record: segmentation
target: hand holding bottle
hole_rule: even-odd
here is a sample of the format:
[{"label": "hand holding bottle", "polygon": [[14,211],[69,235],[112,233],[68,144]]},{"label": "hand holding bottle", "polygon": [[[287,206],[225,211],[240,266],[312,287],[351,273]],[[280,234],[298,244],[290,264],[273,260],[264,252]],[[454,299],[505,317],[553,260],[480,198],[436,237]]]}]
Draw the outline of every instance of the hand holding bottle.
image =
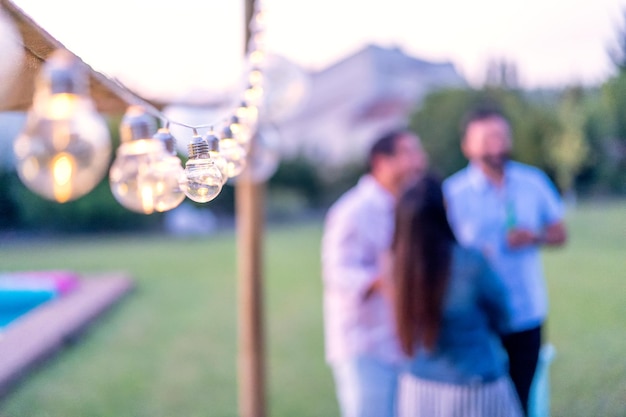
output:
[{"label": "hand holding bottle", "polygon": [[506,239],[508,247],[512,249],[518,249],[527,246],[540,243],[539,237],[532,231],[521,227],[519,227],[515,210],[515,207],[512,201],[508,201],[506,207],[506,220],[507,234]]},{"label": "hand holding bottle", "polygon": [[519,228],[510,228],[507,233],[507,241],[508,247],[512,249],[516,249],[531,245],[538,244],[539,240],[538,236],[532,231],[527,229]]}]

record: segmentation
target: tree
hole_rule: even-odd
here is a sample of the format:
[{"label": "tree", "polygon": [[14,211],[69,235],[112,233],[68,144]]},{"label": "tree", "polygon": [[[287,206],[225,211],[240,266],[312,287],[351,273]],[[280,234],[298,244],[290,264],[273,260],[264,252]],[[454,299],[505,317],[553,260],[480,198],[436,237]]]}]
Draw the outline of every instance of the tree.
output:
[{"label": "tree", "polygon": [[617,29],[617,38],[614,46],[608,50],[609,55],[618,73],[602,85],[602,104],[609,116],[610,129],[608,135],[602,139],[605,151],[606,175],[607,179],[613,191],[620,193],[626,193],[626,8],[622,12],[622,26]]},{"label": "tree", "polygon": [[430,166],[442,176],[447,176],[462,168],[467,162],[461,152],[460,147],[462,118],[467,111],[474,106],[490,106],[501,110],[511,122],[514,140],[514,147],[513,151],[515,159],[538,167],[551,173],[549,162],[544,151],[544,142],[558,130],[558,122],[554,113],[541,106],[534,104],[518,91],[501,88],[487,87],[479,90],[465,89],[437,91],[426,97],[423,104],[411,118],[410,126],[420,137],[430,160]]},{"label": "tree", "polygon": [[626,193],[626,72],[623,72],[608,81],[602,87],[602,104],[608,116],[608,134],[602,138],[603,152],[604,150],[603,160],[606,180],[612,192]]},{"label": "tree", "polygon": [[559,130],[546,141],[544,149],[549,163],[554,173],[556,182],[560,189],[566,193],[573,191],[575,178],[585,163],[590,150],[585,133],[586,116],[583,110],[582,102],[583,98],[583,91],[579,86],[565,90],[565,91],[557,112],[559,123]]},{"label": "tree", "polygon": [[618,28],[617,33],[617,38],[614,45],[610,46],[608,50],[609,57],[620,74],[626,73],[626,8],[622,12],[622,27]]},{"label": "tree", "polygon": [[485,80],[485,86],[508,89],[515,89],[519,88],[519,82],[517,66],[513,61],[510,61],[505,58],[494,58],[488,62]]},{"label": "tree", "polygon": [[472,90],[460,89],[440,90],[428,95],[419,109],[410,120],[410,128],[420,136],[423,146],[430,160],[430,166],[442,176],[448,176],[464,166],[466,161],[460,149],[460,123],[465,112],[476,100],[477,93]]}]

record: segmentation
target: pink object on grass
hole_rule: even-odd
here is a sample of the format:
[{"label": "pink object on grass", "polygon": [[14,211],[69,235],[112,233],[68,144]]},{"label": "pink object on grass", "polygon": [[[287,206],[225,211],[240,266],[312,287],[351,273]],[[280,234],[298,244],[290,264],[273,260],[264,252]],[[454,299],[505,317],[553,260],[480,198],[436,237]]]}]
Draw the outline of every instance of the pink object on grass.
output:
[{"label": "pink object on grass", "polygon": [[14,272],[0,273],[0,288],[11,288],[52,290],[58,293],[58,295],[64,295],[72,291],[77,288],[80,282],[80,275],[74,272],[61,270],[43,271],[18,271]]}]

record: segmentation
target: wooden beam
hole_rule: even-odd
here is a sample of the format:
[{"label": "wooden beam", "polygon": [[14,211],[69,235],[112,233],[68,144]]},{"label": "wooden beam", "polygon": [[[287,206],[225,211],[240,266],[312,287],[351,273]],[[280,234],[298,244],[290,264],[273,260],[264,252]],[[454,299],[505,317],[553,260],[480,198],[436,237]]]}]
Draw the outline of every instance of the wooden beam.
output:
[{"label": "wooden beam", "polygon": [[[238,341],[239,345],[238,362],[239,412],[241,417],[266,417],[266,409],[264,323],[263,300],[263,245],[264,223],[264,184],[254,183],[248,169],[238,178],[235,191],[236,207],[238,266]],[[245,32],[244,55],[248,50],[248,41],[250,37],[249,23],[254,13],[254,0],[245,0]],[[254,140],[249,152],[254,153]]]},{"label": "wooden beam", "polygon": [[[7,95],[0,102],[0,111],[27,111],[31,106],[35,88],[35,80],[48,57],[57,49],[66,49],[64,45],[56,39],[10,0],[0,0],[0,8],[13,23],[21,38],[23,50],[23,59],[19,71],[19,76],[15,79]],[[168,103],[161,100],[150,100],[124,89],[108,78],[94,69],[77,56],[89,74],[90,94],[98,112],[114,115],[122,115],[127,110],[130,95],[160,110]]]}]

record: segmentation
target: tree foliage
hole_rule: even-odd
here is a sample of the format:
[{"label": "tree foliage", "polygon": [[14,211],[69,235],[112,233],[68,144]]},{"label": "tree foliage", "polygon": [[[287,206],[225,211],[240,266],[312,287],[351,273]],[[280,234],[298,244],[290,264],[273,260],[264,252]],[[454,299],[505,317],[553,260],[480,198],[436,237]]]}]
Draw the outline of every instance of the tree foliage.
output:
[{"label": "tree foliage", "polygon": [[474,106],[489,106],[499,108],[510,120],[514,138],[514,156],[517,160],[534,165],[551,172],[549,161],[543,151],[542,143],[558,129],[558,122],[554,114],[530,103],[521,92],[502,88],[487,87],[482,89],[442,90],[428,96],[423,104],[411,118],[410,127],[419,135],[430,158],[431,167],[442,176],[447,176],[460,169],[468,163],[460,151],[461,123],[466,112]]},{"label": "tree foliage", "polygon": [[557,111],[559,130],[549,137],[545,143],[544,150],[547,157],[547,161],[554,173],[556,182],[560,189],[566,192],[572,191],[576,177],[585,163],[590,150],[584,130],[586,119],[582,103],[583,99],[583,92],[581,88],[570,88],[565,91]]}]

